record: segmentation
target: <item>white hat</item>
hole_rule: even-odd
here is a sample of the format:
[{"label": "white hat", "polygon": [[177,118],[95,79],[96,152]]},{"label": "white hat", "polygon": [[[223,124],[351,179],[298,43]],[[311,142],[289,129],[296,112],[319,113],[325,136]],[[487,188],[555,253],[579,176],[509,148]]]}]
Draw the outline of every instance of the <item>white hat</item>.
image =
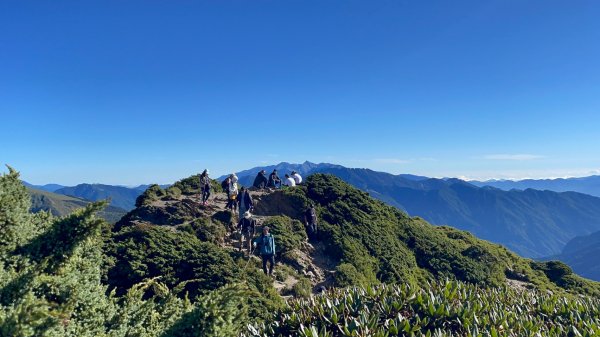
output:
[{"label": "white hat", "polygon": [[246,211],[243,216],[244,218],[248,219],[252,217],[252,213],[251,215],[250,211]]}]

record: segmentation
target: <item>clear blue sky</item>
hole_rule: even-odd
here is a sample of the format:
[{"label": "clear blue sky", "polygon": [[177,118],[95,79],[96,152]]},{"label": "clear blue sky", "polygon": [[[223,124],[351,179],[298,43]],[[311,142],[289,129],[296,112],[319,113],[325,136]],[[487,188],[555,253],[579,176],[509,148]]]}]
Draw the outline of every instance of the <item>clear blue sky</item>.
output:
[{"label": "clear blue sky", "polygon": [[208,168],[217,174],[275,162],[330,162],[397,173],[484,178],[588,175],[600,171],[600,2],[539,0],[457,1],[27,1],[0,1],[0,161],[21,170],[23,178],[34,183],[63,183],[97,182],[117,184],[167,183]]}]

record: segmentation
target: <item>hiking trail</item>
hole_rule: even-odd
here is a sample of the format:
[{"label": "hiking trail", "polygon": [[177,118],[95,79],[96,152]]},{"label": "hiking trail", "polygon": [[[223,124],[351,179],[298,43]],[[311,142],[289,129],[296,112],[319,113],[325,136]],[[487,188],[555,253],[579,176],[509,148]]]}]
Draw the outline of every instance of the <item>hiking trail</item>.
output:
[{"label": "hiking trail", "polygon": [[[183,194],[177,197],[173,197],[169,200],[156,200],[145,206],[146,210],[142,210],[135,219],[130,220],[132,224],[150,224],[168,227],[175,231],[180,227],[202,218],[212,221],[213,217],[219,214],[223,215],[230,211],[226,209],[227,197],[223,192],[217,193],[213,192],[206,206],[202,205],[200,201],[201,195],[197,194],[187,195]],[[317,293],[324,287],[329,287],[333,285],[333,278],[336,262],[327,256],[325,245],[320,241],[312,242],[305,241],[293,250],[294,260],[284,262],[278,259],[274,270],[275,276],[273,283],[274,288],[280,293],[289,292],[299,280],[291,274],[281,275],[281,266],[286,265],[311,281],[313,293]],[[274,194],[281,193],[277,190],[273,191],[264,190],[260,191],[248,190],[255,204],[255,213],[253,217],[257,222],[256,235],[261,232],[262,224],[268,219],[276,215],[286,215],[298,220],[298,214],[302,214],[304,205],[280,205],[282,199]],[[228,250],[237,252],[241,240],[235,231],[238,220],[238,212],[234,211],[230,218],[230,223],[226,225],[227,230],[225,236],[219,242],[220,246]],[[248,264],[246,268],[256,268],[260,263],[260,257],[256,253],[249,258],[257,262]],[[295,214],[286,214],[286,210],[293,208]],[[248,259],[246,252],[244,258]]]}]

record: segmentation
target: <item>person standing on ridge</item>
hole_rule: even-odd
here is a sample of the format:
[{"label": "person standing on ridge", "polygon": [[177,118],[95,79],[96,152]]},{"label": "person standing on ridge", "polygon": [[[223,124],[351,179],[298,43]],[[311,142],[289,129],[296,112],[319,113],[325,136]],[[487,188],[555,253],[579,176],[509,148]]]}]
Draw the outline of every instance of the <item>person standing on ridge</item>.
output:
[{"label": "person standing on ridge", "polygon": [[202,200],[201,200],[203,205],[206,206],[211,193],[211,180],[209,177],[209,172],[206,168],[200,176],[200,187],[202,194]]},{"label": "person standing on ridge", "polygon": [[[276,254],[275,245],[275,241],[274,237],[270,233],[270,229],[268,226],[264,226],[262,231],[262,235],[259,237],[253,240],[253,246],[255,247],[258,245],[260,248],[260,253],[262,260],[262,264],[264,273],[272,276],[273,271],[275,263],[275,252]],[[267,271],[267,262],[269,264],[269,268]]]},{"label": "person standing on ridge", "polygon": [[228,199],[229,197],[229,189],[231,181],[229,176],[226,179],[221,182],[221,186],[223,190],[227,195]]},{"label": "person standing on ridge", "polygon": [[256,220],[254,220],[250,211],[246,211],[243,216],[238,223],[237,228],[240,235],[240,240],[239,251],[241,252],[245,243],[247,246],[248,252],[248,256],[250,256],[252,252],[252,240],[254,236],[256,224]]},{"label": "person standing on ridge", "polygon": [[228,209],[232,210],[232,211],[236,209],[237,203],[236,201],[238,194],[237,177],[233,174],[228,177],[227,195],[228,201],[226,207]]},{"label": "person standing on ridge", "polygon": [[292,178],[287,174],[286,173],[285,178],[284,185],[290,187],[295,187],[296,185],[295,180]]},{"label": "person standing on ridge", "polygon": [[306,209],[304,217],[305,222],[305,226],[308,238],[313,241],[316,237],[317,231],[317,223],[318,221],[316,209],[315,210],[314,204],[311,203],[307,209]]},{"label": "person standing on ridge", "polygon": [[238,178],[236,174],[235,173],[231,173],[233,174],[230,174],[229,178],[231,179],[232,183],[233,183],[237,184],[239,179]]},{"label": "person standing on ridge", "polygon": [[254,181],[253,186],[258,189],[262,189],[261,190],[266,188],[268,184],[268,179],[266,176],[266,172],[265,170],[261,170],[257,175]]},{"label": "person standing on ridge", "polygon": [[247,210],[248,211],[252,211],[253,207],[253,200],[250,194],[246,188],[242,186],[240,190],[240,192],[237,198],[237,201],[239,213],[239,218],[241,219]]},{"label": "person standing on ridge", "polygon": [[294,180],[296,185],[300,185],[301,184],[303,180],[300,174],[295,171],[292,171],[291,174],[291,176]]},{"label": "person standing on ridge", "polygon": [[268,182],[268,187],[278,189],[276,188],[281,188],[282,184],[282,182],[277,173],[277,171],[275,168],[271,174],[270,174]]}]

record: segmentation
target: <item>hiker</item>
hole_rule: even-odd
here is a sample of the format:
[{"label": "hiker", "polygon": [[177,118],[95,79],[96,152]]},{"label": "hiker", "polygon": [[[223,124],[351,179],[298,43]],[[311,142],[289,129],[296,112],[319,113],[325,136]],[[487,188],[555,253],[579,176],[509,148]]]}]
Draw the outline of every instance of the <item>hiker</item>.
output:
[{"label": "hiker", "polygon": [[202,192],[202,200],[201,200],[203,205],[206,206],[209,198],[210,196],[211,185],[211,181],[209,177],[209,172],[206,168],[200,176],[200,188]]},{"label": "hiker", "polygon": [[308,238],[312,240],[316,239],[317,229],[317,222],[318,220],[316,210],[314,206],[315,205],[311,203],[307,209],[306,209],[304,217],[305,221],[305,226]]},{"label": "hiker", "polygon": [[258,189],[264,189],[267,187],[268,183],[268,179],[266,176],[266,172],[265,170],[261,170],[257,175],[254,181],[253,186]]},{"label": "hiker", "polygon": [[272,173],[270,175],[268,180],[268,184],[267,186],[271,188],[281,188],[282,182],[277,173],[277,171],[275,168]]},{"label": "hiker", "polygon": [[[256,247],[257,245],[260,246],[260,253],[262,260],[262,264],[264,273],[272,276],[274,266],[275,262],[275,241],[273,236],[269,233],[270,229],[268,226],[264,226],[262,231],[262,235],[259,237],[253,240],[253,246]],[[267,263],[269,263],[269,268],[267,271]]]},{"label": "hiker", "polygon": [[226,179],[221,182],[221,186],[223,190],[225,193],[229,193],[228,188],[229,190],[230,181],[230,177],[227,177]]},{"label": "hiker", "polygon": [[243,249],[244,243],[246,243],[248,251],[248,255],[250,255],[252,250],[252,245],[251,243],[254,236],[256,224],[256,220],[254,220],[250,211],[246,211],[243,216],[238,223],[237,228],[240,235],[240,242],[239,251],[241,252]]},{"label": "hiker", "polygon": [[253,200],[250,194],[247,189],[243,186],[242,186],[239,193],[237,198],[237,202],[239,213],[239,218],[241,219],[247,210],[248,211],[252,211],[253,207]]},{"label": "hiker", "polygon": [[[237,204],[236,200],[238,195],[237,178],[234,174],[227,178],[228,183],[227,190],[227,195],[228,201],[226,207],[227,209],[234,210],[237,208]],[[235,177],[236,179],[232,178]]]},{"label": "hiker", "polygon": [[301,184],[303,180],[300,174],[295,171],[292,171],[291,174],[291,176],[294,180],[296,185],[300,185]]},{"label": "hiker", "polygon": [[294,179],[292,178],[287,174],[285,176],[285,180],[283,184],[286,186],[291,187],[295,187],[296,185],[296,183]]}]

